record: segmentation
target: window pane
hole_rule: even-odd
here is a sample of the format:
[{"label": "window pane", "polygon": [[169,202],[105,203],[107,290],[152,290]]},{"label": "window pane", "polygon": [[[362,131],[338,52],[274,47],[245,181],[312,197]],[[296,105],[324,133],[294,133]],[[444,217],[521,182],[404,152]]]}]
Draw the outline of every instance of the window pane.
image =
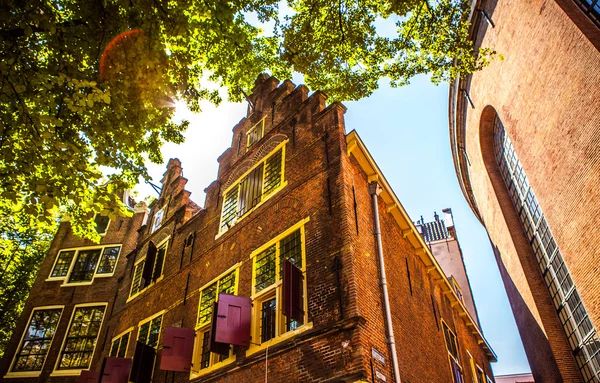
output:
[{"label": "window pane", "polygon": [[276,275],[276,246],[274,245],[255,257],[255,292],[259,292],[275,283]]},{"label": "window pane", "polygon": [[106,233],[110,219],[108,216],[104,216],[99,214],[96,214],[94,219],[96,226],[96,230],[98,234],[102,234]]},{"label": "window pane", "polygon": [[147,345],[151,346],[152,347],[156,347],[158,344],[158,340],[159,338],[162,321],[162,315],[150,321],[149,335],[148,336]]},{"label": "window pane", "polygon": [[282,149],[280,149],[270,157],[266,161],[264,181],[264,194],[267,195],[281,185],[282,161]]},{"label": "window pane", "polygon": [[216,282],[202,290],[201,295],[199,309],[198,321],[198,325],[201,325],[210,322],[212,314],[212,310],[213,302],[215,302],[217,293],[217,282]]},{"label": "window pane", "polygon": [[255,207],[261,201],[262,197],[263,169],[263,164],[261,164],[253,170],[245,177],[241,181],[239,187],[240,190],[239,195],[239,216],[243,216],[248,211]]},{"label": "window pane", "polygon": [[157,254],[155,259],[155,263],[153,271],[153,280],[157,279],[162,275],[163,269],[164,260],[165,258],[168,241],[167,241],[157,250]]},{"label": "window pane", "polygon": [[13,372],[22,371],[41,371],[47,352],[50,346],[59,321],[62,309],[57,309],[35,310],[32,316],[23,339],[21,346],[16,356],[14,365],[12,369]]},{"label": "window pane", "polygon": [[151,323],[148,321],[141,325],[139,329],[138,337],[138,341],[142,343],[147,344],[148,340],[149,331]]},{"label": "window pane", "polygon": [[261,308],[261,342],[265,342],[275,337],[276,308],[276,299],[274,298],[269,300],[262,303]]},{"label": "window pane", "polygon": [[91,281],[93,277],[98,261],[101,251],[100,249],[94,249],[96,250],[79,251],[72,271],[69,278],[69,283],[78,282],[84,282]]},{"label": "window pane", "polygon": [[159,227],[160,228],[163,218],[164,214],[164,209],[162,209],[155,213],[152,230],[152,232],[156,231]]},{"label": "window pane", "polygon": [[122,358],[125,357],[126,352],[129,340],[130,332],[128,332],[119,339],[121,339],[119,349],[117,356]]},{"label": "window pane", "polygon": [[138,263],[135,267],[134,275],[132,283],[132,287],[130,296],[132,296],[136,294],[140,291],[142,279],[142,275],[145,263],[145,261],[141,261],[143,262]]},{"label": "window pane", "polygon": [[236,278],[236,271],[233,271],[225,276],[219,280],[219,293],[231,294],[232,296],[235,292]]},{"label": "window pane", "polygon": [[75,254],[75,251],[61,251],[58,256],[58,258],[50,277],[65,277],[67,274],[71,264],[73,258]]},{"label": "window pane", "polygon": [[248,137],[247,142],[247,146],[248,148],[258,141],[263,137],[264,131],[264,119],[263,119],[252,128],[248,131],[247,135]]},{"label": "window pane", "polygon": [[294,232],[280,241],[280,277],[283,270],[283,261],[288,260],[295,266],[301,270],[303,266],[302,261],[302,252],[301,233],[300,228]]},{"label": "window pane", "polygon": [[114,272],[115,265],[119,255],[120,250],[120,246],[113,247],[106,247],[103,251],[102,256],[100,260],[100,263],[96,272],[98,274],[109,274]]},{"label": "window pane", "polygon": [[210,353],[209,349],[210,341],[210,331],[207,331],[203,333],[202,337],[202,341],[201,364],[200,368],[202,369],[207,368],[210,366]]},{"label": "window pane", "polygon": [[222,217],[221,230],[227,230],[232,224],[237,215],[237,203],[239,186],[237,185],[229,191],[226,195],[223,204],[223,210]]},{"label": "window pane", "polygon": [[97,307],[82,307],[76,308],[65,341],[62,351],[60,355],[59,369],[85,369],[89,367],[99,333],[104,313],[105,306],[99,306]]},{"label": "window pane", "polygon": [[118,338],[112,342],[111,347],[109,354],[110,357],[116,357],[118,354],[121,338]]}]

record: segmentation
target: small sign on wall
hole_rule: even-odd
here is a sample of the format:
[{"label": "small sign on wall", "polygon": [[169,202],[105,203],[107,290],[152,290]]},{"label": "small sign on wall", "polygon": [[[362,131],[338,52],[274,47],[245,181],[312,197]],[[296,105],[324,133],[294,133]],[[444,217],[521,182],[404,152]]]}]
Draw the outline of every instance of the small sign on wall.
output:
[{"label": "small sign on wall", "polygon": [[384,365],[386,364],[385,358],[383,354],[376,349],[374,348],[372,348],[372,358],[376,361]]},{"label": "small sign on wall", "polygon": [[376,381],[387,382],[387,378],[385,374],[382,372],[376,369],[375,372],[375,378],[378,380]]}]

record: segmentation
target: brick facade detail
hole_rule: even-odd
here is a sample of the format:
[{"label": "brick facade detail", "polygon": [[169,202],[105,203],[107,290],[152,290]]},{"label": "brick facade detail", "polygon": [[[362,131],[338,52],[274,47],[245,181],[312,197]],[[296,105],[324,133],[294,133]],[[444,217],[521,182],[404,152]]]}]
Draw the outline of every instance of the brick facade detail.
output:
[{"label": "brick facade detail", "polygon": [[[326,107],[326,96],[318,91],[310,94],[306,87],[262,75],[257,80],[248,115],[234,127],[231,147],[220,156],[218,178],[206,188],[206,202],[202,208],[191,201],[180,162],[172,158],[163,177],[161,195],[150,207],[152,211],[148,217],[139,212],[119,225],[111,225],[109,233],[102,241],[123,242],[123,249],[115,276],[85,287],[64,287],[45,281],[59,249],[80,244],[70,233],[68,223],[63,223],[42,268],[0,368],[0,377],[6,374],[32,307],[64,303],[66,312],[77,302],[106,301],[109,305],[91,368],[97,370],[109,352],[111,338],[133,326],[131,338],[136,339],[140,321],[164,309],[163,326],[195,327],[197,318],[200,288],[236,264],[240,264],[238,296],[251,296],[252,266],[251,253],[298,222],[305,220],[306,277],[309,329],[268,348],[268,380],[274,382],[363,382],[380,381],[372,375],[377,372],[392,382],[393,374],[386,338],[382,296],[379,285],[372,205],[368,189],[369,177],[354,156],[349,155],[344,120],[345,107],[337,102]],[[443,278],[435,279],[407,237],[406,228],[400,228],[383,200],[379,202],[382,236],[401,377],[404,383],[431,382],[447,383],[453,380],[441,323],[442,318],[457,336],[460,363],[465,382],[472,380],[469,356],[491,377],[490,360],[495,359],[477,327],[460,304],[453,303]],[[286,185],[223,233],[219,230],[224,191],[283,141],[285,145],[285,177]],[[195,379],[204,382],[264,382],[267,349],[249,354],[246,347],[234,347],[235,361]],[[129,297],[136,259],[145,254],[151,240],[156,245],[169,239],[162,277],[134,297]],[[52,370],[68,323],[63,317],[39,380],[48,382],[75,381],[76,377],[51,377]],[[188,382],[189,373],[161,371],[157,360],[153,382]],[[246,150],[246,132],[264,117],[264,137]],[[153,232],[154,214],[164,211],[161,226]],[[385,364],[372,358],[373,348],[384,356]],[[36,379],[3,378],[6,382],[31,381]],[[162,344],[159,338],[157,356],[160,360]],[[131,342],[126,357],[134,357]]]},{"label": "brick facade detail", "polygon": [[[600,200],[600,190],[597,186],[600,176],[600,110],[597,106],[597,96],[600,92],[600,55],[598,42],[599,30],[573,1],[477,1],[474,7],[472,37],[476,45],[494,49],[504,57],[493,61],[488,67],[451,85],[450,110],[450,137],[455,166],[461,187],[472,209],[487,229],[535,381],[546,382],[582,382],[582,377],[535,259],[531,245],[526,237],[494,157],[493,138],[493,122],[496,114],[502,122],[525,172],[593,324],[598,329],[600,325],[600,286],[598,282],[600,243],[597,238],[597,213]],[[481,11],[485,11],[494,24],[487,23]]]}]

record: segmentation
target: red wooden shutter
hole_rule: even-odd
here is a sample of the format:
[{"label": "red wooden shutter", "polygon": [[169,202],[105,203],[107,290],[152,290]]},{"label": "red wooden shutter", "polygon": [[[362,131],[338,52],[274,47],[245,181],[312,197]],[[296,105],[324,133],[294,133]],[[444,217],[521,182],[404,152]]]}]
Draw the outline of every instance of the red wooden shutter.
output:
[{"label": "red wooden shutter", "polygon": [[250,346],[250,332],[251,310],[252,303],[250,298],[220,293],[219,297],[217,310],[218,312],[216,324],[216,332],[215,339],[217,342],[242,346]]},{"label": "red wooden shutter", "polygon": [[150,241],[147,254],[142,274],[142,282],[144,288],[149,285],[152,279],[157,249],[153,242]]},{"label": "red wooden shutter", "polygon": [[83,370],[85,371],[81,371],[81,373],[79,377],[77,382],[80,383],[98,383],[100,375],[99,372],[90,370]]},{"label": "red wooden shutter", "polygon": [[302,323],[304,318],[303,289],[303,278],[302,271],[289,261],[285,259],[283,266],[282,307],[282,313],[287,317]]},{"label": "red wooden shutter", "polygon": [[229,356],[230,349],[230,345],[225,343],[221,343],[216,341],[216,333],[218,305],[217,301],[213,305],[212,317],[210,333],[210,339],[209,348],[210,352],[216,353],[225,356]]},{"label": "red wooden shutter", "polygon": [[151,383],[152,374],[154,369],[155,349],[152,347],[137,341],[133,362],[132,361],[131,374],[129,380],[136,383]]},{"label": "red wooden shutter", "polygon": [[109,357],[104,359],[101,375],[101,383],[127,383],[129,375],[131,369],[132,361],[130,358],[125,358]]},{"label": "red wooden shutter", "polygon": [[191,365],[195,333],[193,329],[173,327],[167,327],[163,339],[163,348],[160,365],[160,370],[170,371],[189,372]]}]

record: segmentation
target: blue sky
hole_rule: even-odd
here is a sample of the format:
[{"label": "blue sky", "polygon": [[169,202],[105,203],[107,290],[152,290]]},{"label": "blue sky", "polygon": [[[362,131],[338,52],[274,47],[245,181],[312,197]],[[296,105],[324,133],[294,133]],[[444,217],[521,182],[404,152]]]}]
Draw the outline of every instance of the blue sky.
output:
[{"label": "blue sky", "polygon": [[[370,97],[354,102],[344,102],[348,109],[345,117],[347,132],[356,129],[414,222],[423,214],[425,220],[432,220],[434,211],[440,214],[443,208],[452,207],[457,233],[463,253],[484,334],[499,358],[499,362],[491,365],[496,375],[530,371],[486,232],[467,205],[458,184],[450,151],[448,127],[448,84],[434,86],[424,75],[414,79],[411,85],[401,88],[392,89],[383,82],[381,88]],[[204,205],[204,188],[217,177],[217,157],[231,144],[231,129],[246,113],[246,103],[234,104],[225,102],[218,107],[203,103],[203,112],[197,116],[182,108],[178,109],[176,117],[189,119],[190,127],[185,134],[186,142],[180,145],[166,144],[162,150],[165,164],[147,164],[155,183],[159,183],[169,157],[181,159],[185,178],[190,179],[186,188],[192,192],[192,200]],[[137,189],[140,197],[157,195],[147,186],[141,185]],[[297,86],[301,80],[295,78]]]}]

